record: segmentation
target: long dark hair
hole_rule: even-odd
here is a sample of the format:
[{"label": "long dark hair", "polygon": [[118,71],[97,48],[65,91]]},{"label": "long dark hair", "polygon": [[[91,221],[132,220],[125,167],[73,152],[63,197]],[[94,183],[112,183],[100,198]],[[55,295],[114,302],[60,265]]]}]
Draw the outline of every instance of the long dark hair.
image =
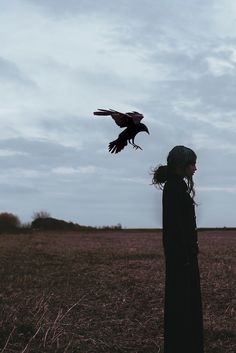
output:
[{"label": "long dark hair", "polygon": [[[152,184],[162,189],[164,184],[170,176],[176,174],[176,168],[180,169],[184,176],[184,171],[187,166],[196,163],[197,156],[193,150],[184,146],[175,146],[169,153],[167,159],[167,165],[160,165],[153,169],[152,172],[153,177],[152,178]],[[187,184],[187,190],[190,195],[194,198],[195,194],[193,178],[192,177],[185,176]]]}]

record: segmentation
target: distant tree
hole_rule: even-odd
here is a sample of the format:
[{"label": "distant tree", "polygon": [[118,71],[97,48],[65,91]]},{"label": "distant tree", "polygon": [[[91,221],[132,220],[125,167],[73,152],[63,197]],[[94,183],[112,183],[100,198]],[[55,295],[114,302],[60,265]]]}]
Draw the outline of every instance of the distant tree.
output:
[{"label": "distant tree", "polygon": [[122,230],[122,226],[121,223],[116,224],[118,225],[113,225],[107,226],[97,227],[97,229],[108,230]]},{"label": "distant tree", "polygon": [[31,228],[37,230],[74,230],[78,229],[79,225],[75,225],[75,224],[71,222],[67,222],[63,220],[56,219],[51,217],[47,217],[43,218],[37,218],[33,220],[31,224]]},{"label": "distant tree", "polygon": [[120,229],[121,230],[122,229],[122,225],[123,224],[119,223],[115,226],[116,229]]},{"label": "distant tree", "polygon": [[31,222],[24,222],[26,223],[21,223],[21,229],[31,229]]},{"label": "distant tree", "polygon": [[5,232],[12,231],[13,231],[20,227],[21,224],[19,219],[18,216],[15,215],[11,213],[3,212],[4,213],[0,213],[0,231],[2,232],[7,231]]},{"label": "distant tree", "polygon": [[42,210],[34,212],[32,218],[33,220],[40,219],[50,218],[51,216],[49,212]]}]

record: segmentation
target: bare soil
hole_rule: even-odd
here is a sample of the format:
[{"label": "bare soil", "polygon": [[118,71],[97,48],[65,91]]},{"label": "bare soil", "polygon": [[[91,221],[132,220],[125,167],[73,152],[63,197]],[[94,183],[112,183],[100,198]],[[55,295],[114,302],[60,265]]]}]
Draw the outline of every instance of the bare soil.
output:
[{"label": "bare soil", "polygon": [[[2,234],[0,236],[0,352],[9,353],[24,352],[51,353],[127,353],[153,353],[163,352],[163,318],[164,296],[164,258],[162,246],[162,233],[157,231],[123,231],[100,232],[62,233]],[[207,231],[198,233],[200,252],[198,256],[201,280],[204,319],[205,353],[234,353],[236,349],[235,338],[235,267],[236,231]]]}]

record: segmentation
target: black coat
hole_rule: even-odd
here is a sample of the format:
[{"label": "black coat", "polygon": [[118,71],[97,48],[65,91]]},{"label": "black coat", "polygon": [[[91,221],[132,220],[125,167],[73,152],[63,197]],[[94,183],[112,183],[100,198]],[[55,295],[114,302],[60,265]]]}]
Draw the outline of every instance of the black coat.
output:
[{"label": "black coat", "polygon": [[198,245],[195,210],[193,200],[187,191],[187,186],[182,177],[172,175],[165,184],[163,192],[163,243],[165,255],[168,259],[173,261],[179,264],[183,263],[184,264],[190,262],[191,258],[199,252]]},{"label": "black coat", "polygon": [[164,249],[166,270],[165,285],[164,329],[164,353],[203,353],[203,323],[200,280],[198,261],[199,247],[198,249],[195,209],[193,200],[187,191],[187,185],[181,177],[177,176],[171,176],[165,184],[163,191],[163,245]]}]

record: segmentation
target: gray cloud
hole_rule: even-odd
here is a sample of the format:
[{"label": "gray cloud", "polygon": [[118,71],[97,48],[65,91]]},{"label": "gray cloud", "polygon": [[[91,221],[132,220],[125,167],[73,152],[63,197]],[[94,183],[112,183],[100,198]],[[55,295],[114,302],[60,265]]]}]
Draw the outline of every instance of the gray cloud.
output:
[{"label": "gray cloud", "polygon": [[0,58],[0,76],[3,81],[4,78],[4,80],[20,84],[20,85],[29,86],[31,89],[36,87],[35,83],[27,77],[27,75],[22,72],[17,66],[17,65],[12,62],[1,57]]},{"label": "gray cloud", "polygon": [[[117,4],[106,0],[98,1],[55,1],[15,0],[0,5],[0,19],[5,32],[0,34],[3,55],[0,59],[0,95],[1,99],[0,120],[1,125],[0,152],[1,171],[0,186],[2,196],[0,206],[2,210],[14,211],[26,221],[35,210],[45,209],[55,216],[85,224],[100,225],[121,223],[125,226],[142,227],[161,226],[161,193],[151,186],[150,168],[160,163],[165,164],[168,151],[175,145],[184,144],[196,150],[198,157],[198,171],[196,178],[199,226],[234,226],[233,202],[235,166],[232,162],[235,158],[235,64],[236,60],[234,20],[231,14],[234,5],[230,0],[202,3],[196,0],[187,3],[183,1],[137,1],[121,1]],[[129,146],[121,153],[115,156],[108,153],[107,146],[121,131],[109,117],[93,117],[92,112],[98,108],[113,108],[121,111],[136,110],[143,112],[151,134],[140,133],[135,141],[143,147],[143,151],[135,151]]]}]

